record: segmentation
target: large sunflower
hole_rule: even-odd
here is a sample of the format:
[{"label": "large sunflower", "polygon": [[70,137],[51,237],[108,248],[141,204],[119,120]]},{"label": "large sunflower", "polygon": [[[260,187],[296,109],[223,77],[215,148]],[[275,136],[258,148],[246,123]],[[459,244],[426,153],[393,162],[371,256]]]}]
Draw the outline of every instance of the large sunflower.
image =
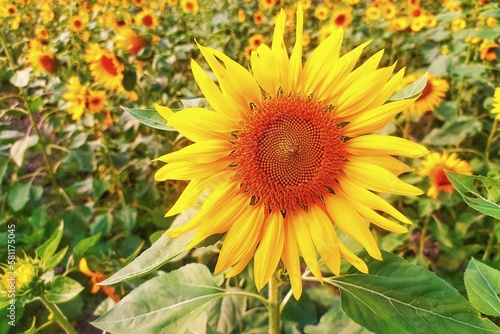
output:
[{"label": "large sunflower", "polygon": [[192,180],[167,215],[172,216],[190,208],[207,189],[211,190],[198,214],[189,222],[168,232],[169,237],[175,237],[189,230],[197,228],[191,247],[213,234],[226,233],[215,271],[221,272],[231,267],[226,276],[233,276],[242,271],[254,257],[254,281],[260,291],[276,269],[281,259],[288,272],[295,297],[299,298],[302,292],[300,254],[317,280],[322,280],[317,252],[333,273],[339,274],[341,256],[361,271],[367,272],[367,266],[339,240],[338,233],[342,231],[361,243],[373,258],[383,259],[365,219],[389,231],[406,232],[407,228],[385,217],[384,212],[406,224],[412,223],[398,211],[371,191],[414,196],[422,191],[398,179],[397,175],[410,169],[391,155],[415,157],[425,155],[428,151],[422,146],[400,138],[370,133],[385,127],[396,114],[410,105],[414,100],[403,100],[384,104],[399,85],[404,74],[402,70],[391,78],[395,66],[376,69],[383,55],[380,51],[352,72],[367,42],[345,55],[339,56],[343,33],[339,28],[315,50],[306,62],[302,65],[302,40],[303,14],[300,5],[297,12],[296,42],[290,57],[284,44],[285,16],[283,11],[278,15],[271,49],[264,44],[251,54],[251,73],[216,49],[200,46],[201,51],[218,81],[217,86],[197,62],[191,61],[195,79],[213,109],[191,108],[174,113],[169,108],[157,107],[169,124],[195,143],[179,151],[162,156],[159,160],[169,163],[156,171],[155,180]]}]

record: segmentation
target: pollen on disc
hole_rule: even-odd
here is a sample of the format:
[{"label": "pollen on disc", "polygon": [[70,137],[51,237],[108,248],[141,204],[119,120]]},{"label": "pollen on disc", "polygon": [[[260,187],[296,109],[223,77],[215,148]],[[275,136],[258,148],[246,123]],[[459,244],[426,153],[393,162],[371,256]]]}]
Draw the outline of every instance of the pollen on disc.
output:
[{"label": "pollen on disc", "polygon": [[285,211],[307,206],[317,200],[331,188],[342,171],[342,167],[346,157],[341,127],[325,106],[307,97],[293,95],[280,97],[270,100],[266,100],[256,107],[238,134],[235,152],[235,160],[244,189],[257,198],[264,201],[270,208]]}]

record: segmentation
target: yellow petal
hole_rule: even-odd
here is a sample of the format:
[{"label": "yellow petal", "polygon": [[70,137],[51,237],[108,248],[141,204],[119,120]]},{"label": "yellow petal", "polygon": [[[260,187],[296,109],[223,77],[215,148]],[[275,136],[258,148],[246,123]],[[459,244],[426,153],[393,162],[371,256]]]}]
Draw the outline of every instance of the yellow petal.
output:
[{"label": "yellow petal", "polygon": [[250,256],[253,256],[253,250],[260,239],[261,230],[264,220],[264,206],[261,205],[246,207],[236,219],[226,235],[220,252],[215,270],[216,274],[237,263],[251,251]]},{"label": "yellow petal", "polygon": [[250,202],[250,197],[245,193],[240,193],[225,198],[214,204],[211,208],[204,216],[204,222],[198,228],[190,244],[185,248],[189,249],[194,247],[199,243],[208,237],[217,234],[221,234],[227,232],[233,224],[240,216],[242,212],[248,209]]},{"label": "yellow petal", "polygon": [[164,162],[182,162],[205,163],[212,162],[227,156],[234,150],[234,145],[226,140],[208,140],[192,144],[178,151],[172,152],[155,159]]},{"label": "yellow petal", "polygon": [[271,50],[277,62],[277,63],[270,65],[275,66],[279,69],[280,73],[279,78],[279,82],[281,87],[285,92],[289,92],[288,81],[288,74],[289,62],[287,49],[284,42],[284,33],[286,17],[285,13],[282,8],[279,14],[276,19]]},{"label": "yellow petal", "polygon": [[238,120],[244,118],[247,110],[246,105],[244,109],[233,96],[224,95],[214,82],[201,67],[196,61],[192,60],[191,65],[192,70],[195,80],[203,94],[212,108],[219,113],[233,120]]},{"label": "yellow petal", "polygon": [[88,264],[85,258],[81,258],[79,262],[79,268],[80,272],[87,276],[91,277],[95,276],[95,273],[90,270],[88,266]]},{"label": "yellow petal", "polygon": [[284,224],[285,232],[285,241],[281,258],[284,265],[287,270],[292,289],[293,295],[298,301],[302,292],[302,282],[300,264],[300,258],[299,251],[297,243],[290,219],[291,216],[293,220],[294,219],[292,215],[286,215]]},{"label": "yellow petal", "polygon": [[170,108],[156,104],[154,104],[154,106],[157,112],[168,122],[169,119],[174,113]]},{"label": "yellow petal", "polygon": [[335,70],[334,63],[338,57],[343,37],[343,29],[337,29],[318,46],[311,54],[304,66],[304,84],[303,91],[306,96],[313,94],[319,99],[322,99],[316,95],[319,88],[326,80],[329,76],[329,71],[325,71],[325,69],[330,69]]},{"label": "yellow petal", "polygon": [[346,246],[341,243],[339,244],[341,256],[344,258],[356,268],[360,271],[364,273],[368,273],[368,268],[365,262],[349,250]]},{"label": "yellow petal", "polygon": [[347,177],[361,186],[374,191],[401,195],[414,196],[422,194],[422,190],[404,182],[399,179],[389,171],[379,166],[353,160],[354,161],[349,161],[344,165],[343,170]]},{"label": "yellow petal", "polygon": [[254,276],[256,287],[260,291],[267,283],[276,269],[282,253],[284,244],[284,223],[282,215],[279,211],[273,211],[269,216],[264,226],[262,237],[254,256]]},{"label": "yellow petal", "polygon": [[231,157],[226,157],[212,162],[206,163],[177,162],[169,163],[158,170],[155,174],[155,181],[164,181],[168,179],[173,180],[189,180],[205,178],[217,173],[226,168],[235,160]]},{"label": "yellow petal", "polygon": [[343,93],[339,98],[337,102],[338,109],[336,111],[336,116],[344,118],[362,111],[373,101],[380,91],[380,88],[384,86],[389,79],[394,70],[394,66],[376,70],[367,74],[359,80],[347,87]]},{"label": "yellow petal", "polygon": [[367,155],[393,155],[409,157],[413,158],[420,157],[427,154],[429,151],[424,146],[402,138],[392,136],[376,134],[370,134],[352,138],[345,143],[345,148],[349,153],[362,156]]},{"label": "yellow petal", "polygon": [[258,104],[261,100],[261,93],[260,88],[251,74],[242,66],[231,59],[223,53],[214,49],[199,45],[200,50],[209,65],[213,71],[218,80],[221,90],[224,95],[236,98],[241,109],[250,110],[250,103],[252,102]]},{"label": "yellow petal", "polygon": [[238,122],[230,120],[221,115],[217,114],[216,112],[201,108],[187,108],[175,113],[169,118],[168,125],[172,126],[179,132],[188,138],[195,142],[215,139],[230,140],[234,139],[229,133],[240,129],[242,127]]},{"label": "yellow petal", "polygon": [[391,156],[360,156],[356,157],[356,161],[376,165],[388,170],[396,176],[401,175],[399,174],[410,172],[414,170],[413,168],[407,165],[395,158]]},{"label": "yellow petal", "polygon": [[405,73],[405,69],[403,68],[396,73],[384,86],[375,96],[375,99],[365,108],[368,109],[374,108],[385,103],[390,96],[397,90],[400,85]]},{"label": "yellow petal", "polygon": [[348,137],[354,137],[379,130],[386,126],[392,119],[398,113],[405,109],[415,101],[415,99],[410,99],[406,100],[402,100],[388,103],[365,112],[361,114],[344,127],[344,135]]},{"label": "yellow petal", "polygon": [[339,182],[342,188],[348,196],[355,198],[362,204],[370,208],[388,213],[388,214],[404,223],[408,224],[412,224],[412,222],[387,202],[377,195],[358,185],[347,178],[342,178]]},{"label": "yellow petal", "polygon": [[342,84],[357,63],[365,47],[371,43],[369,42],[365,42],[341,57],[332,64],[329,71],[327,71],[327,76],[323,83],[320,85],[314,93],[318,100],[323,101],[325,105],[336,105],[338,98],[345,90],[345,85]]},{"label": "yellow petal", "polygon": [[288,222],[291,224],[294,235],[303,258],[310,271],[311,271],[318,281],[323,282],[320,267],[317,259],[316,250],[308,227],[310,216],[309,214],[299,209],[294,217]]},{"label": "yellow petal", "polygon": [[303,24],[303,15],[302,6],[300,2],[298,4],[296,16],[297,21],[296,24],[296,39],[294,47],[291,54],[290,61],[289,76],[290,74],[290,84],[289,86],[290,90],[296,92],[301,81],[302,75],[302,46]]},{"label": "yellow petal", "polygon": [[315,246],[324,262],[335,275],[340,275],[340,263],[339,240],[336,234],[332,223],[329,217],[317,206],[314,205],[309,208],[310,214],[312,218],[309,224],[309,230]]},{"label": "yellow petal", "polygon": [[251,64],[252,72],[257,82],[268,95],[273,98],[277,96],[282,81],[281,74],[281,69],[276,65],[278,61],[274,54],[268,46],[262,43],[257,49],[251,53]]},{"label": "yellow petal", "polygon": [[382,259],[380,251],[366,223],[353,207],[349,203],[349,202],[340,196],[336,195],[324,196],[324,198],[326,207],[335,224],[345,233],[361,243],[371,256],[376,259]]}]

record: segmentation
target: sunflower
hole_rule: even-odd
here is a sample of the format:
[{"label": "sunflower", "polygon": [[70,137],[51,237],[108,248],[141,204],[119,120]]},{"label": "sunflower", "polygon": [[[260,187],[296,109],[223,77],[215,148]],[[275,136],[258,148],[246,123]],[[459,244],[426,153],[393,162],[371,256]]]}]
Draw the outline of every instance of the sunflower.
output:
[{"label": "sunflower", "polygon": [[418,173],[423,176],[429,176],[431,184],[427,192],[427,196],[431,198],[437,199],[440,192],[442,191],[450,194],[454,191],[454,187],[448,179],[444,171],[450,171],[467,175],[472,175],[472,171],[467,161],[462,160],[457,158],[457,154],[453,152],[450,156],[446,151],[441,154],[437,152],[431,152],[426,158],[426,160],[422,161],[422,167]]},{"label": "sunflower", "polygon": [[82,12],[78,15],[72,16],[70,20],[70,30],[74,32],[80,32],[84,30],[89,20],[88,14],[84,12]]},{"label": "sunflower", "polygon": [[493,96],[491,104],[492,104],[493,108],[491,111],[492,114],[497,114],[495,118],[496,120],[500,120],[500,87],[497,87],[495,90],[494,96]]},{"label": "sunflower", "polygon": [[335,27],[340,27],[345,28],[349,27],[353,20],[352,8],[348,7],[350,8],[343,8],[339,10],[335,10],[332,17],[330,21]]},{"label": "sunflower", "polygon": [[481,43],[481,44],[479,48],[480,54],[480,59],[489,61],[493,61],[497,59],[496,50],[498,46],[498,44],[490,40],[486,39]]},{"label": "sunflower", "polygon": [[238,8],[237,19],[238,17],[238,22],[242,23],[244,22],[246,18],[246,14],[244,9],[240,8],[239,10]]},{"label": "sunflower", "polygon": [[[409,106],[405,112],[414,115],[421,115],[427,112],[433,112],[437,106],[439,106],[446,95],[449,88],[449,84],[446,80],[438,78],[433,77],[429,72],[426,85],[420,96],[417,99],[415,103]],[[402,82],[401,87],[406,86],[421,76],[417,74],[410,74],[405,77]]]},{"label": "sunflower", "polygon": [[126,48],[129,54],[137,54],[145,47],[149,44],[147,40],[138,36],[133,29],[127,27],[123,27],[118,29],[114,39],[118,48]]},{"label": "sunflower", "polygon": [[260,11],[256,11],[253,16],[254,23],[257,25],[259,25],[263,24],[265,19],[264,14]]},{"label": "sunflower", "polygon": [[139,25],[143,25],[147,27],[147,28],[154,29],[158,26],[158,20],[156,16],[152,10],[147,9],[143,9],[143,10],[137,13],[134,18],[135,24]]},{"label": "sunflower", "polygon": [[104,91],[98,91],[88,90],[86,96],[85,95],[86,102],[86,106],[89,111],[93,113],[98,113],[104,111],[106,102],[106,92]]},{"label": "sunflower", "polygon": [[27,60],[28,64],[34,68],[37,73],[45,72],[53,74],[57,71],[58,67],[58,61],[54,54],[48,49],[44,47],[30,47],[28,51]]},{"label": "sunflower", "polygon": [[300,254],[315,277],[321,281],[322,276],[316,254],[318,253],[332,272],[339,275],[341,256],[363,272],[368,270],[367,265],[340,241],[338,234],[342,231],[360,242],[372,257],[382,260],[381,253],[364,219],[390,231],[406,232],[407,228],[381,215],[377,211],[384,212],[404,223],[411,223],[406,217],[371,191],[413,196],[422,194],[421,190],[398,179],[397,175],[410,169],[392,155],[415,157],[428,153],[425,147],[404,139],[371,133],[386,126],[395,115],[413,103],[412,99],[385,103],[398,86],[404,75],[403,69],[391,77],[395,65],[377,69],[383,53],[379,52],[352,71],[368,42],[339,57],[344,31],[339,28],[314,50],[308,60],[302,65],[302,40],[303,18],[302,7],[298,5],[295,45],[289,58],[284,42],[285,14],[282,10],[277,18],[271,49],[263,43],[251,56],[251,73],[218,50],[200,46],[200,50],[218,81],[218,86],[195,60],[191,62],[194,78],[213,109],[190,108],[174,113],[167,107],[156,107],[169,124],[195,143],[181,150],[162,156],[157,160],[169,163],[159,169],[155,175],[156,181],[175,180],[192,180],[166,216],[175,215],[193,206],[205,189],[211,189],[199,213],[187,223],[166,233],[172,238],[197,228],[189,247],[193,247],[210,235],[226,233],[215,271],[221,272],[231,268],[226,274],[229,278],[242,271],[253,257],[255,285],[260,290],[266,284],[281,259],[289,274],[294,296],[298,299],[302,293]]},{"label": "sunflower", "polygon": [[466,28],[467,24],[467,22],[464,18],[460,17],[455,19],[451,22],[451,30],[454,31],[462,30],[462,29]]},{"label": "sunflower", "polygon": [[256,49],[262,44],[265,42],[265,39],[263,35],[261,34],[255,34],[249,38],[249,45],[254,49]]},{"label": "sunflower", "polygon": [[40,40],[46,40],[49,36],[48,30],[43,26],[37,26],[35,29],[34,34],[35,32],[35,37]]},{"label": "sunflower", "polygon": [[89,63],[89,68],[94,80],[109,89],[117,89],[121,86],[123,74],[124,66],[116,57],[116,56],[111,50],[102,49],[99,45],[91,43],[85,52],[84,56],[84,60]]},{"label": "sunflower", "polygon": [[263,10],[270,9],[274,8],[276,5],[276,0],[259,0],[259,8]]},{"label": "sunflower", "polygon": [[326,6],[322,5],[318,6],[314,9],[314,16],[320,21],[322,21],[326,20],[330,11]]},{"label": "sunflower", "polygon": [[193,15],[197,15],[199,10],[199,4],[197,0],[181,0],[181,7],[184,13],[192,13]]},{"label": "sunflower", "polygon": [[81,119],[81,117],[86,107],[87,90],[86,87],[82,86],[77,76],[71,76],[68,81],[65,87],[69,92],[62,94],[63,99],[69,102],[69,105],[67,109],[73,120],[77,120]]}]

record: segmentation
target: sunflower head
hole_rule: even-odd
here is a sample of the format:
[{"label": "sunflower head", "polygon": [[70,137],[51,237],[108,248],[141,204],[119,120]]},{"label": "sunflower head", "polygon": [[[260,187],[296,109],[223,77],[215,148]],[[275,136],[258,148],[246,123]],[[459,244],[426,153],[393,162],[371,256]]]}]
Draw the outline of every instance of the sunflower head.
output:
[{"label": "sunflower head", "polygon": [[367,43],[344,55],[339,54],[344,32],[338,28],[314,50],[306,63],[302,62],[302,38],[303,14],[300,4],[297,9],[295,46],[289,56],[284,41],[286,15],[283,11],[278,15],[271,47],[261,44],[250,56],[251,72],[218,51],[207,47],[198,46],[217,80],[217,85],[196,61],[192,61],[193,75],[212,109],[190,108],[174,113],[166,107],[158,107],[159,113],[175,128],[195,144],[157,159],[167,163],[155,173],[155,180],[190,180],[189,184],[167,215],[175,215],[193,206],[206,190],[210,191],[199,213],[187,223],[166,233],[172,238],[197,227],[194,239],[187,248],[195,246],[210,235],[226,233],[215,271],[232,277],[242,271],[253,257],[255,284],[260,291],[281,262],[288,272],[295,297],[299,298],[302,293],[300,256],[320,282],[322,277],[317,255],[321,257],[331,272],[339,275],[341,258],[345,259],[361,271],[367,272],[367,265],[343,244],[339,235],[347,234],[363,245],[372,257],[381,259],[381,253],[367,225],[367,220],[387,230],[401,233],[407,231],[406,227],[380,214],[384,212],[403,223],[411,223],[406,217],[372,191],[404,195],[420,195],[420,190],[398,179],[397,175],[412,170],[392,156],[397,155],[417,157],[428,153],[424,147],[400,138],[369,133],[384,128],[395,115],[413,103],[413,99],[385,103],[401,83],[404,73],[403,69],[394,75],[394,66],[378,68],[382,55],[380,51],[353,70]]},{"label": "sunflower head", "polygon": [[450,155],[446,152],[441,153],[435,152],[431,152],[422,163],[422,167],[419,171],[420,175],[429,177],[430,185],[427,194],[428,197],[436,199],[438,198],[440,192],[444,192],[450,194],[454,191],[454,187],[448,179],[444,171],[452,171],[461,174],[472,175],[472,170],[467,161],[459,159],[455,152]]},{"label": "sunflower head", "polygon": [[119,89],[121,86],[123,76],[124,66],[112,51],[102,48],[96,44],[91,43],[85,52],[84,56],[84,60],[89,63],[89,68],[94,80],[109,89]]},{"label": "sunflower head", "polygon": [[30,66],[34,68],[36,72],[40,73],[45,72],[52,74],[56,73],[59,65],[58,61],[54,54],[48,49],[44,47],[35,47],[28,50],[27,60]]},{"label": "sunflower head", "polygon": [[[449,88],[449,83],[443,79],[434,77],[430,72],[427,77],[427,81],[425,86],[419,97],[417,99],[414,104],[411,105],[404,111],[412,115],[420,116],[427,112],[433,112],[441,103],[446,96],[446,94]],[[414,73],[406,76],[401,83],[401,87],[405,87],[417,79],[422,75]]]}]

